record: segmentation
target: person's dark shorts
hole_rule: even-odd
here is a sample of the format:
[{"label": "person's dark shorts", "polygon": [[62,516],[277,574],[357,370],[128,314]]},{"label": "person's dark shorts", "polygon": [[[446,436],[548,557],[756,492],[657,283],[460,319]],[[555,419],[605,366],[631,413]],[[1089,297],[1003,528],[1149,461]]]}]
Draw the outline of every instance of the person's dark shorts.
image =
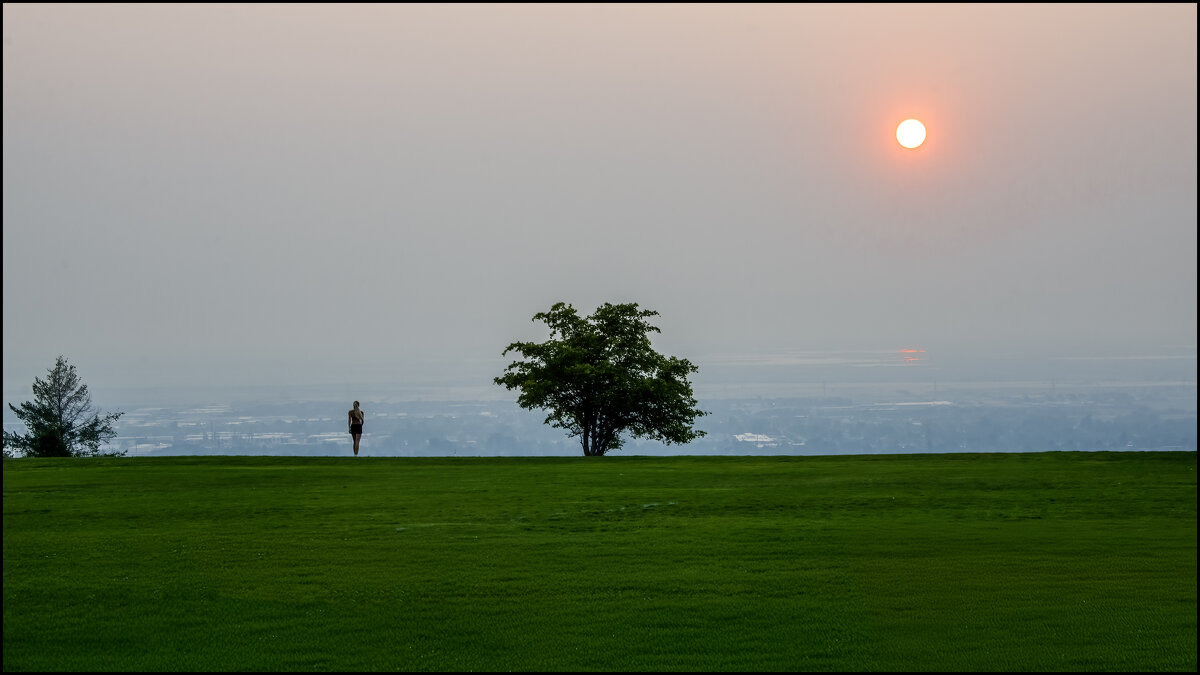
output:
[{"label": "person's dark shorts", "polygon": [[350,429],[350,435],[360,434],[364,433],[362,432],[363,424],[351,424]]}]

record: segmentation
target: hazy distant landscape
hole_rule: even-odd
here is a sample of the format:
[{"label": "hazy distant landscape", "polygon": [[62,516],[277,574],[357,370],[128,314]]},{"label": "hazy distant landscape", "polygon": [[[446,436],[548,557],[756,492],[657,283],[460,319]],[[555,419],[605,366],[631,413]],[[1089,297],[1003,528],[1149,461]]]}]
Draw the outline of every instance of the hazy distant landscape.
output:
[{"label": "hazy distant landscape", "polygon": [[[629,439],[619,454],[777,455],[1078,450],[1197,450],[1197,392],[1193,357],[1141,359],[1078,359],[1017,365],[979,360],[965,366],[931,360],[903,363],[905,356],[887,352],[796,354],[710,360],[697,379],[697,396],[708,415],[697,420],[707,436],[683,446]],[[111,448],[126,451],[128,456],[262,454],[266,455],[349,456],[351,447],[345,417],[352,400],[360,400],[369,417],[363,442],[365,456],[530,456],[579,454],[578,441],[544,424],[542,414],[521,409],[502,388],[489,384],[483,371],[475,377],[431,383],[199,388],[171,387],[94,390],[104,410],[123,410]],[[21,427],[5,406],[5,429]],[[21,400],[17,390],[5,399]]]},{"label": "hazy distant landscape", "polygon": [[[709,435],[682,447],[630,439],[621,454],[795,454],[1036,451],[1055,450],[1197,450],[1195,386],[1160,386],[1029,393],[982,389],[944,393],[940,400],[884,400],[868,394],[821,397],[728,399],[700,401],[710,414],[700,425]],[[183,408],[149,407],[131,410],[123,418],[115,448],[129,451],[129,456],[199,454],[348,455],[350,440],[339,401],[291,401],[281,403],[251,402]],[[541,423],[544,416],[495,401],[366,401],[372,417],[363,444],[365,456],[578,455],[578,442]]]}]

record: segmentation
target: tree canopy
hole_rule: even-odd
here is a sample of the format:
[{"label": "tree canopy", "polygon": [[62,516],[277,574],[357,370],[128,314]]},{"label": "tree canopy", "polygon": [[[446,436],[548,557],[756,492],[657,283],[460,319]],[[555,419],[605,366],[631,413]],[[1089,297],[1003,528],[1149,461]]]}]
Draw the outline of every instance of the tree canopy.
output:
[{"label": "tree canopy", "polygon": [[697,409],[688,375],[699,369],[686,359],[664,356],[653,350],[648,333],[661,331],[646,320],[659,312],[639,308],[636,303],[602,305],[590,317],[581,317],[571,305],[558,302],[547,312],[537,313],[532,320],[545,322],[552,334],[547,342],[512,342],[503,353],[517,352],[525,359],[512,362],[495,382],[510,390],[519,388],[518,404],[525,409],[547,409],[546,423],[579,437],[584,455],[598,456],[622,447],[622,433],[672,444],[683,444],[706,434],[691,428],[695,418],[707,414]]},{"label": "tree canopy", "polygon": [[28,433],[3,432],[3,448],[5,456],[54,457],[109,455],[123,455],[124,452],[100,452],[100,444],[116,435],[112,425],[123,413],[119,412],[101,416],[93,410],[87,385],[82,384],[73,366],[60,354],[46,381],[35,377],[33,385],[34,401],[23,402],[18,408],[9,403],[10,408],[25,425]]}]

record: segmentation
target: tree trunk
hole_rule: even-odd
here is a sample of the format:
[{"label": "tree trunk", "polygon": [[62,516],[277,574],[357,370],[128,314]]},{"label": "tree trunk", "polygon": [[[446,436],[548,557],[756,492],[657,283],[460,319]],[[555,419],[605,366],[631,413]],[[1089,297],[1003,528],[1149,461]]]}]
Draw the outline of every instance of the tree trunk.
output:
[{"label": "tree trunk", "polygon": [[593,413],[589,412],[584,412],[583,431],[581,435],[581,442],[585,456],[595,456],[603,454],[603,448],[599,445],[598,421]]}]

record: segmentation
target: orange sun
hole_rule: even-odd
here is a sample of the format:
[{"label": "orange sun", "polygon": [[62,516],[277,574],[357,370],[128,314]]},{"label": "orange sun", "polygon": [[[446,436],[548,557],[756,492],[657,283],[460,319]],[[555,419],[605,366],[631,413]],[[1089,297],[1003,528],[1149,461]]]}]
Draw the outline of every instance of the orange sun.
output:
[{"label": "orange sun", "polygon": [[896,132],[896,137],[898,141],[903,147],[911,149],[918,147],[925,141],[926,135],[926,129],[921,121],[914,119],[907,119],[898,126]]}]

